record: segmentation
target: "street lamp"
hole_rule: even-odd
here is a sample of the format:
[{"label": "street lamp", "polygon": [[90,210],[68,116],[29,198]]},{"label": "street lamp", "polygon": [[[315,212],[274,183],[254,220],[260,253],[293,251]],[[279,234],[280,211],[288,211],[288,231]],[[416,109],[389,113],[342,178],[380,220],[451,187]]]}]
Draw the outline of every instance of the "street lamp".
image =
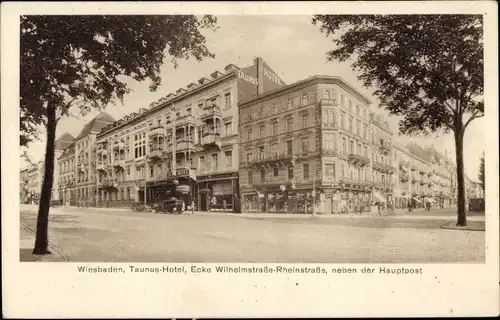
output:
[{"label": "street lamp", "polygon": [[316,200],[315,202],[316,197],[315,182],[315,176],[313,179],[313,189],[311,193],[312,197],[313,205],[312,216],[315,216],[316,212]]}]

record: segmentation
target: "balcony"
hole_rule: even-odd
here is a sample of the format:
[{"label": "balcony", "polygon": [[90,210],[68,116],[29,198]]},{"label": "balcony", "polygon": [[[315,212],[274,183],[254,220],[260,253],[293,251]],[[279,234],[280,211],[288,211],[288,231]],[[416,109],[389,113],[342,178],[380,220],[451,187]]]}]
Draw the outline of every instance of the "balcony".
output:
[{"label": "balcony", "polygon": [[196,120],[194,116],[190,115],[184,115],[184,116],[177,118],[175,122],[176,122],[176,127],[178,127],[186,125],[190,125],[195,126],[196,122]]},{"label": "balcony", "polygon": [[155,139],[160,137],[164,137],[165,133],[163,132],[165,131],[163,126],[159,124],[158,124],[151,127],[149,132],[148,135],[150,139]]},{"label": "balcony", "polygon": [[185,140],[183,141],[178,141],[177,144],[176,151],[179,152],[190,151],[194,151],[195,149],[194,143],[193,141]]},{"label": "balcony", "polygon": [[117,168],[124,169],[126,168],[125,161],[120,159],[115,159],[113,163],[113,167]]},{"label": "balcony", "polygon": [[389,154],[391,150],[391,149],[390,145],[386,144],[380,144],[379,147],[380,152],[385,155]]},{"label": "balcony", "polygon": [[348,162],[357,166],[364,167],[368,165],[369,165],[370,161],[368,157],[356,154],[350,153],[352,154],[348,154]]},{"label": "balcony", "polygon": [[125,150],[125,144],[121,141],[115,141],[113,144],[113,150]]},{"label": "balcony", "polygon": [[409,178],[409,177],[408,173],[404,172],[400,172],[399,178],[401,182],[408,182]]},{"label": "balcony", "polygon": [[392,165],[382,163],[378,162],[373,162],[372,168],[377,171],[384,173],[391,174],[394,172],[394,167],[392,167]]},{"label": "balcony", "polygon": [[344,178],[346,177],[339,179],[339,184],[342,188],[347,186],[360,189],[367,190],[373,187],[373,182],[367,180]]},{"label": "balcony", "polygon": [[167,170],[166,177],[169,178],[182,178],[180,177],[187,178],[192,178],[190,179],[196,180],[196,171],[197,170],[186,167],[180,167],[175,169],[175,172],[171,170]]},{"label": "balcony", "polygon": [[254,166],[270,166],[274,164],[281,166],[291,165],[295,165],[297,158],[297,157],[293,155],[281,154],[273,154],[266,156],[250,161],[250,164]]},{"label": "balcony", "polygon": [[201,121],[204,121],[209,120],[215,118],[220,118],[222,115],[220,107],[216,106],[212,106],[208,107],[202,109],[200,113],[200,117]]},{"label": "balcony", "polygon": [[152,159],[160,159],[162,156],[163,150],[160,148],[155,148],[157,149],[152,149],[148,155],[149,158]]},{"label": "balcony", "polygon": [[215,146],[220,148],[221,144],[221,140],[219,134],[217,133],[204,133],[204,134],[201,140],[201,143],[203,147],[211,147]]},{"label": "balcony", "polygon": [[107,165],[108,164],[104,163],[100,162],[102,163],[97,163],[96,166],[97,171],[107,171]]},{"label": "balcony", "polygon": [[334,106],[335,104],[335,100],[333,99],[321,99],[320,101],[320,105],[323,106]]},{"label": "balcony", "polygon": [[101,181],[99,185],[102,188],[117,188],[118,184],[117,184],[116,180],[112,179],[106,179],[102,181]]}]

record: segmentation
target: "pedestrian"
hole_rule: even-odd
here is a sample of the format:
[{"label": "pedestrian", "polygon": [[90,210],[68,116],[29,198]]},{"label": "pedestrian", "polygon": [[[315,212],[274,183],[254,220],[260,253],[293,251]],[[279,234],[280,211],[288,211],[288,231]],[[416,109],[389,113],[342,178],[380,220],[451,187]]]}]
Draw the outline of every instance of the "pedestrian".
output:
[{"label": "pedestrian", "polygon": [[362,201],[359,206],[359,213],[361,216],[364,211],[364,204]]},{"label": "pedestrian", "polygon": [[194,201],[192,201],[191,204],[191,214],[194,215]]},{"label": "pedestrian", "polygon": [[380,216],[381,214],[381,203],[379,202],[377,202],[378,215]]}]

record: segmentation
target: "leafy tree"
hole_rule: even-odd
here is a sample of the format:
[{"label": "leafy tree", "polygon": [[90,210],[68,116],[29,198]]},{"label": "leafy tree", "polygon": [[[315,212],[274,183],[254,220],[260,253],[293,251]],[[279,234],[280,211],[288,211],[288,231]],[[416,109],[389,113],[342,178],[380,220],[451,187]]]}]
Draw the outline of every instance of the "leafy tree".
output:
[{"label": "leafy tree", "polygon": [[403,134],[427,134],[438,131],[453,132],[455,140],[458,196],[457,225],[466,226],[464,166],[463,155],[463,141],[467,126],[475,119],[484,116],[483,89],[483,29],[482,16],[478,15],[315,15],[312,20],[327,37],[332,36],[334,49],[326,53],[328,60],[346,61],[351,58],[353,69],[360,72],[359,78],[365,87],[375,86],[375,93],[388,113],[404,117],[400,122],[399,131]]},{"label": "leafy tree", "polygon": [[161,83],[160,69],[168,55],[175,68],[179,59],[187,59],[194,58],[199,61],[205,58],[214,56],[206,46],[205,36],[201,33],[202,29],[215,30],[217,19],[212,16],[199,17],[190,15],[137,16],[39,16],[21,16],[20,27],[20,50],[21,55],[20,70],[21,144],[25,146],[36,137],[36,126],[44,125],[47,133],[47,142],[45,156],[45,169],[38,216],[34,254],[49,254],[47,233],[49,206],[53,181],[55,133],[58,121],[64,116],[68,116],[71,107],[85,114],[93,108],[99,109],[121,98],[130,91],[126,82],[127,76],[137,81],[151,80],[150,91],[156,90]]},{"label": "leafy tree", "polygon": [[484,150],[483,153],[480,159],[480,163],[478,175],[478,178],[481,184],[481,189],[482,187],[484,194],[485,192],[485,161]]}]

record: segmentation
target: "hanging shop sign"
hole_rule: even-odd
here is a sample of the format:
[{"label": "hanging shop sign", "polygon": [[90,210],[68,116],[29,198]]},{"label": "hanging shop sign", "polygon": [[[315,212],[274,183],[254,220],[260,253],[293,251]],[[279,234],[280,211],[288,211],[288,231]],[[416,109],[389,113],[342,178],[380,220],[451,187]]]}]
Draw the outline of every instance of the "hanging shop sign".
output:
[{"label": "hanging shop sign", "polygon": [[176,187],[176,191],[183,194],[188,194],[190,191],[190,186],[188,185],[179,185]]}]

